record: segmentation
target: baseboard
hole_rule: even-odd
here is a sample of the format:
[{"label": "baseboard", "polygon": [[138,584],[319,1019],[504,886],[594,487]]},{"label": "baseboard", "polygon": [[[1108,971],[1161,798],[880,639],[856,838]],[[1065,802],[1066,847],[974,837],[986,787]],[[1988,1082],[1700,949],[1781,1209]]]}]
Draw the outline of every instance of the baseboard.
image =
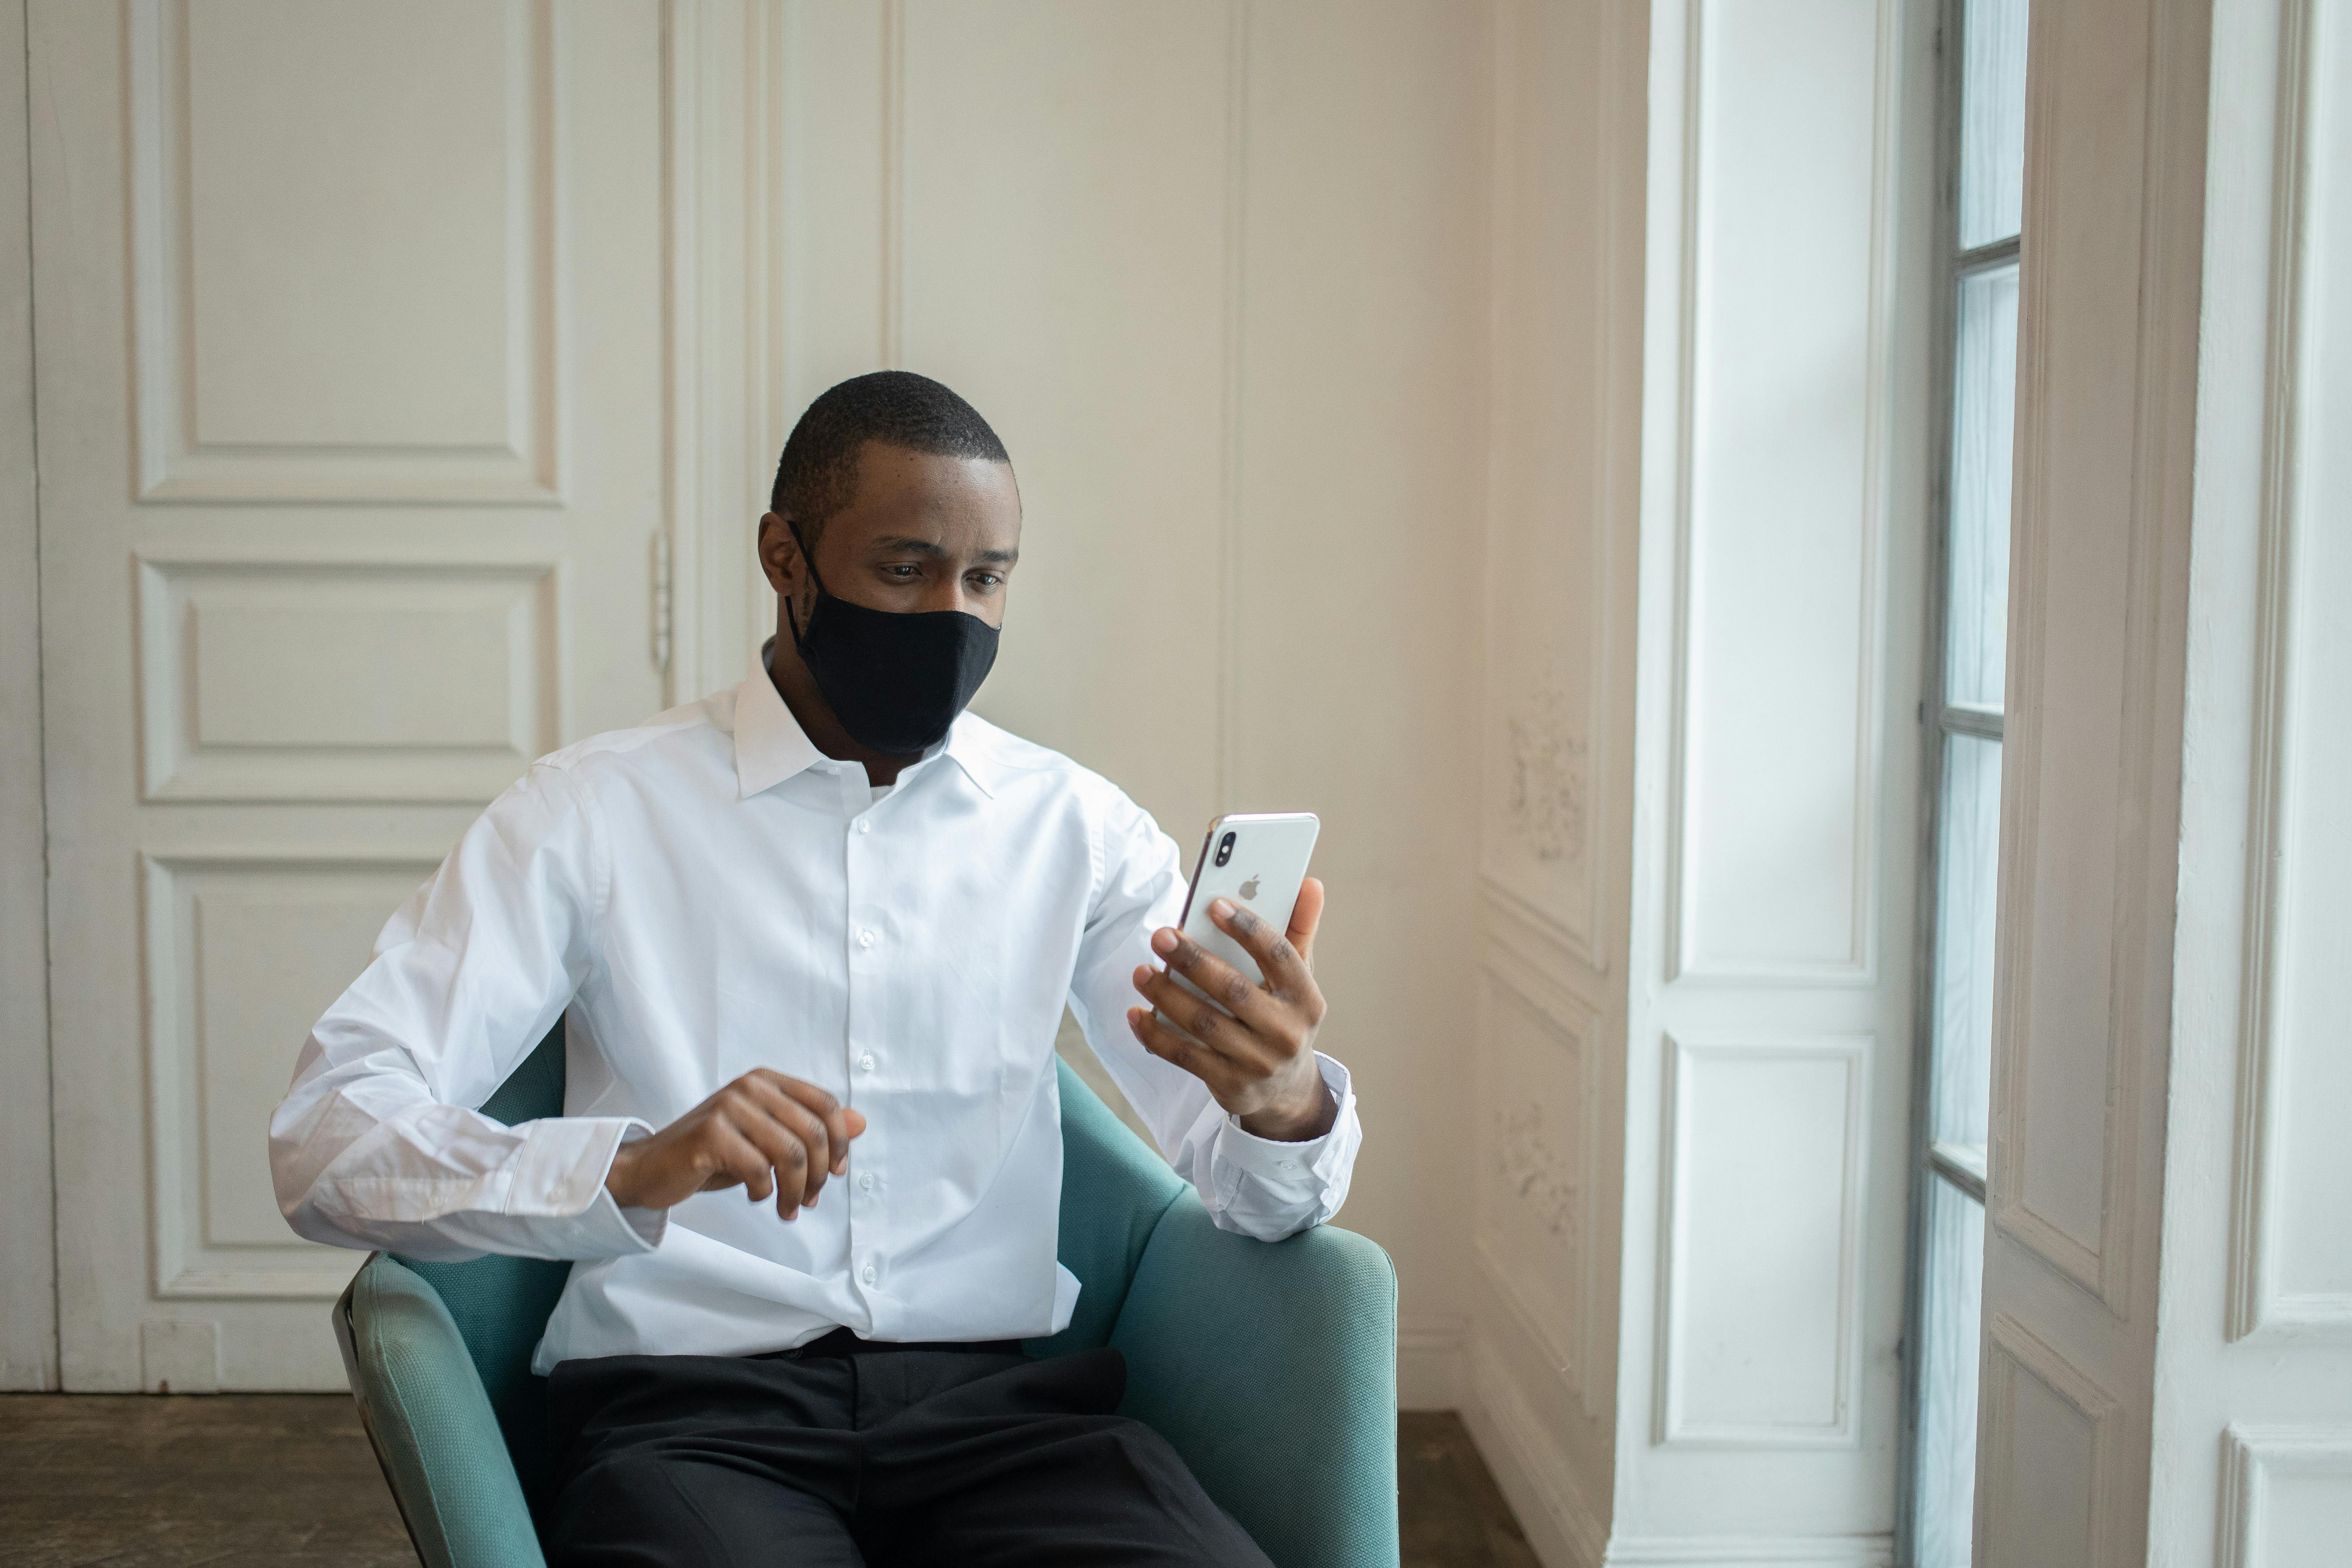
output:
[{"label": "baseboard", "polygon": [[1397,1385],[1399,1409],[1412,1411],[1447,1411],[1459,1409],[1463,1403],[1464,1380],[1463,1368],[1464,1326],[1458,1321],[1442,1321],[1399,1328]]},{"label": "baseboard", "polygon": [[1734,1536],[1620,1538],[1610,1544],[1606,1558],[1607,1568],[1887,1568],[1893,1560],[1892,1536],[1881,1534],[1855,1536]]},{"label": "baseboard", "polygon": [[1570,1489],[1569,1459],[1551,1439],[1490,1348],[1473,1335],[1465,1350],[1471,1397],[1464,1405],[1464,1420],[1540,1562],[1548,1568],[1603,1568],[1607,1534],[1605,1522]]}]

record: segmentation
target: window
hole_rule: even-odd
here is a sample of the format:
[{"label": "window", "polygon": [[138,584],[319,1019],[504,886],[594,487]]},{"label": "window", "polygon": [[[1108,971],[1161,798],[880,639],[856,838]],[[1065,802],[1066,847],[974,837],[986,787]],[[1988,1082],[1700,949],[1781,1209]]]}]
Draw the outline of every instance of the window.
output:
[{"label": "window", "polygon": [[1921,1058],[1908,1361],[1909,1457],[1905,1559],[1910,1568],[1968,1568],[1971,1548],[2002,739],[2028,13],[2027,0],[1947,0],[1943,43],[1945,326],[1940,370],[1946,457],[1938,517],[1942,548],[1929,655],[1927,798],[1934,826],[1923,885]]}]

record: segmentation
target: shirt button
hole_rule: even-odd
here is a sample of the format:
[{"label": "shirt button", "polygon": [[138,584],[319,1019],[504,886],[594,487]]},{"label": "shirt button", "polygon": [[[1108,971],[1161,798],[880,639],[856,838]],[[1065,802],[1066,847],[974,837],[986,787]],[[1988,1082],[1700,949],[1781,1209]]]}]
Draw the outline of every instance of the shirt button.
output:
[{"label": "shirt button", "polygon": [[869,1286],[874,1285],[877,1279],[877,1271],[875,1266],[869,1263],[864,1267],[861,1272],[861,1278],[864,1283]]},{"label": "shirt button", "polygon": [[872,1053],[866,1053],[860,1058],[858,1065],[861,1070],[870,1073],[876,1069],[877,1060]]},{"label": "shirt button", "polygon": [[872,829],[871,820],[862,817],[856,821],[856,831],[862,834],[869,833]]},{"label": "shirt button", "polygon": [[859,1174],[857,1180],[857,1184],[861,1190],[870,1192],[874,1185],[874,1176],[869,1171]]},{"label": "shirt button", "polygon": [[869,929],[859,931],[857,939],[859,946],[866,949],[873,948],[877,939],[875,932]]}]

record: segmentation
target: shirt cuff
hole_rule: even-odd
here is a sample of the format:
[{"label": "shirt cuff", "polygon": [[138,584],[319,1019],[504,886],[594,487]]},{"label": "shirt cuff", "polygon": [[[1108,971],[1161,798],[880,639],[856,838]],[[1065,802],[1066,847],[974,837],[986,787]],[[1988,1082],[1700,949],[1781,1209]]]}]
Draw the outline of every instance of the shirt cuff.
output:
[{"label": "shirt cuff", "polygon": [[1328,1181],[1344,1158],[1347,1131],[1355,1114],[1350,1075],[1342,1064],[1318,1050],[1317,1066],[1336,1109],[1331,1127],[1318,1138],[1297,1142],[1273,1141],[1258,1137],[1242,1127],[1239,1118],[1228,1112],[1217,1151],[1223,1159],[1241,1171],[1275,1185],[1320,1184]]},{"label": "shirt cuff", "polygon": [[517,1130],[525,1134],[503,1211],[515,1215],[574,1221],[566,1248],[577,1256],[613,1256],[654,1250],[667,1230],[667,1210],[622,1208],[604,1184],[619,1146],[652,1135],[651,1125],[636,1118],[552,1118],[532,1121]]}]

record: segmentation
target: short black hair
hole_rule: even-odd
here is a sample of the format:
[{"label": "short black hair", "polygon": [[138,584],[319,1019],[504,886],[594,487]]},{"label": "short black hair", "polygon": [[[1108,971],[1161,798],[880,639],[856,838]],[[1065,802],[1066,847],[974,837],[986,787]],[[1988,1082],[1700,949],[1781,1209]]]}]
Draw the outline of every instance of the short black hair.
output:
[{"label": "short black hair", "polygon": [[892,370],[857,376],[835,384],[814,400],[799,419],[783,447],[772,493],[771,509],[793,522],[813,548],[827,520],[854,500],[858,453],[866,441],[877,441],[926,454],[1010,463],[1002,440],[977,410],[947,385],[915,373]]}]

